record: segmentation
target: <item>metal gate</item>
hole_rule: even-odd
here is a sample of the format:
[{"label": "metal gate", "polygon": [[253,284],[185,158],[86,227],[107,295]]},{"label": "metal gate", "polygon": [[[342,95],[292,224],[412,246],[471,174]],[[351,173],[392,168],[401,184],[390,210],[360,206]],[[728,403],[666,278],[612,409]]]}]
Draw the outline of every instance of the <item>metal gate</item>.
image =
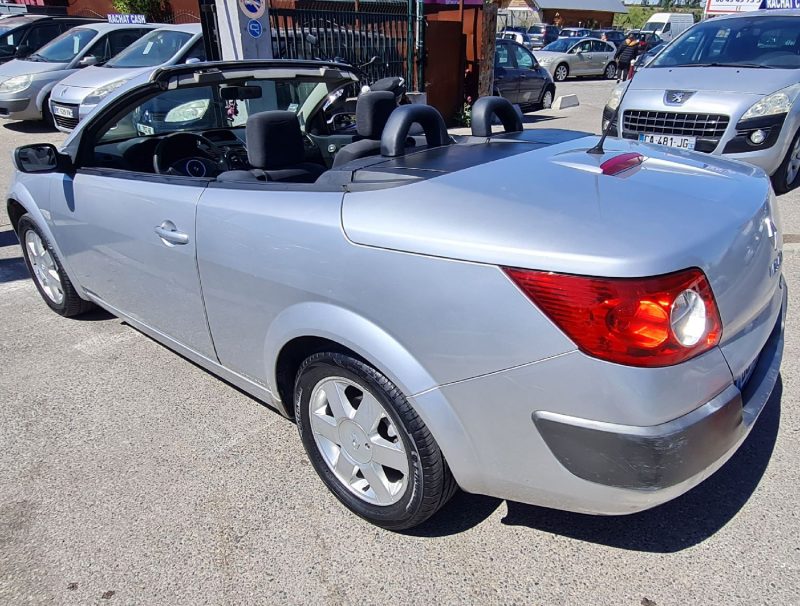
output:
[{"label": "metal gate", "polygon": [[[395,3],[382,3],[378,6],[371,6],[371,11],[349,9],[353,4],[344,4],[348,9],[339,8],[291,9],[271,8],[269,12],[274,58],[340,60],[357,67],[367,63],[374,57],[378,57],[373,63],[362,68],[370,82],[389,76],[402,76],[409,84],[414,84],[415,47],[415,18],[411,10],[412,4],[409,0]],[[332,6],[332,2],[324,2],[325,7]]]}]

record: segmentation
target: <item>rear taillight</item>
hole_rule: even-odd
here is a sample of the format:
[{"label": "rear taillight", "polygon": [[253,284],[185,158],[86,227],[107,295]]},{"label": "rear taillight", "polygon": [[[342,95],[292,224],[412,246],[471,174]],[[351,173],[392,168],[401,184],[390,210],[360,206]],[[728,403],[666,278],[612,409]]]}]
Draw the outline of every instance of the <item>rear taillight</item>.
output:
[{"label": "rear taillight", "polygon": [[599,278],[504,267],[505,272],[524,293],[585,353],[615,363],[644,367],[657,367],[673,365],[702,353],[718,344],[722,330],[719,314],[710,286],[703,272],[696,268],[661,276],[646,278]]}]

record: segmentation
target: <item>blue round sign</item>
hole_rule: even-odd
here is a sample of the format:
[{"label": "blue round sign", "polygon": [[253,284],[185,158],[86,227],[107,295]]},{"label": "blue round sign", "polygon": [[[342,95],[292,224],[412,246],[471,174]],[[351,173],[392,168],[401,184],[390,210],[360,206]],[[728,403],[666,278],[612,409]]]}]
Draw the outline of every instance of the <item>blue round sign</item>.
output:
[{"label": "blue round sign", "polygon": [[248,32],[252,37],[256,39],[260,37],[263,33],[263,28],[262,24],[258,21],[254,20],[249,20],[247,27]]}]

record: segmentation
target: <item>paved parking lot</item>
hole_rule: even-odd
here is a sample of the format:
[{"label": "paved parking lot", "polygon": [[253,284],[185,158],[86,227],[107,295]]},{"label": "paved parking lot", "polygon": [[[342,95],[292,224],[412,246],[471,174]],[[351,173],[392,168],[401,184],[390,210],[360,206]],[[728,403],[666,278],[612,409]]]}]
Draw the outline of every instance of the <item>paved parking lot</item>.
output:
[{"label": "paved parking lot", "polygon": [[[582,516],[465,494],[458,495],[434,520],[408,534],[390,534],[351,516],[325,489],[306,460],[292,423],[108,315],[98,312],[82,320],[65,320],[48,311],[29,280],[4,212],[0,221],[0,544],[0,604],[189,604],[324,603],[459,604],[474,603],[656,605],[800,604],[800,364],[800,327],[796,305],[790,309],[782,382],[747,442],[722,470],[686,496],[649,512],[620,518]],[[578,92],[582,107],[530,117],[528,126],[596,131],[611,82],[587,81],[561,85],[559,93]],[[13,123],[0,125],[0,188],[6,190],[10,174],[9,151],[24,142],[64,140],[60,135]],[[800,192],[780,199],[787,233],[800,234]],[[800,249],[787,246],[784,269],[791,291],[800,292]]]}]

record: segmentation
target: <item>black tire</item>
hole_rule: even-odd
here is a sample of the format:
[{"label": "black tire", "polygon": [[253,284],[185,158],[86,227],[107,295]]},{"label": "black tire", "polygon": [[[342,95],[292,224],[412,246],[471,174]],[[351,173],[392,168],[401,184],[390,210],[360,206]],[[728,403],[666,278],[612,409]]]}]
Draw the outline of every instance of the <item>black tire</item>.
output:
[{"label": "black tire", "polygon": [[42,118],[44,123],[47,127],[55,129],[55,122],[49,105],[50,97],[49,95],[43,100],[42,113]]},{"label": "black tire", "polygon": [[[437,512],[455,493],[457,485],[435,440],[400,390],[383,374],[361,361],[342,353],[323,352],[311,356],[302,363],[296,378],[294,399],[297,425],[302,443],[315,470],[330,491],[352,512],[375,525],[392,530],[403,530],[419,525]],[[407,456],[409,474],[405,491],[399,501],[390,505],[376,505],[361,499],[336,477],[321,453],[312,434],[309,405],[313,390],[320,382],[331,377],[340,377],[353,382],[376,398],[397,430]]]},{"label": "black tire", "polygon": [[606,67],[604,71],[604,77],[610,80],[616,78],[617,74],[617,67],[614,62],[610,62]]},{"label": "black tire", "polygon": [[562,82],[566,80],[569,75],[569,67],[566,63],[562,63],[557,65],[553,72],[553,77],[554,81],[558,82]]},{"label": "black tire", "polygon": [[550,109],[554,100],[555,90],[553,86],[548,86],[543,90],[541,98],[538,103],[533,106],[534,110]]},{"label": "black tire", "polygon": [[[47,238],[28,214],[24,214],[20,219],[17,228],[17,232],[22,248],[24,260],[34,283],[41,297],[52,310],[64,317],[74,317],[89,311],[94,308],[94,304],[81,298],[72,284],[51,244]],[[26,234],[30,231],[34,232],[41,239],[42,243],[49,253],[53,261],[60,280],[63,295],[63,299],[59,304],[48,296],[35,276],[33,266],[26,243]]]},{"label": "black tire", "polygon": [[793,153],[796,153],[796,147],[800,142],[800,128],[795,134],[783,160],[771,178],[774,190],[778,194],[783,194],[789,192],[800,184],[800,171],[790,180],[787,173]]}]

